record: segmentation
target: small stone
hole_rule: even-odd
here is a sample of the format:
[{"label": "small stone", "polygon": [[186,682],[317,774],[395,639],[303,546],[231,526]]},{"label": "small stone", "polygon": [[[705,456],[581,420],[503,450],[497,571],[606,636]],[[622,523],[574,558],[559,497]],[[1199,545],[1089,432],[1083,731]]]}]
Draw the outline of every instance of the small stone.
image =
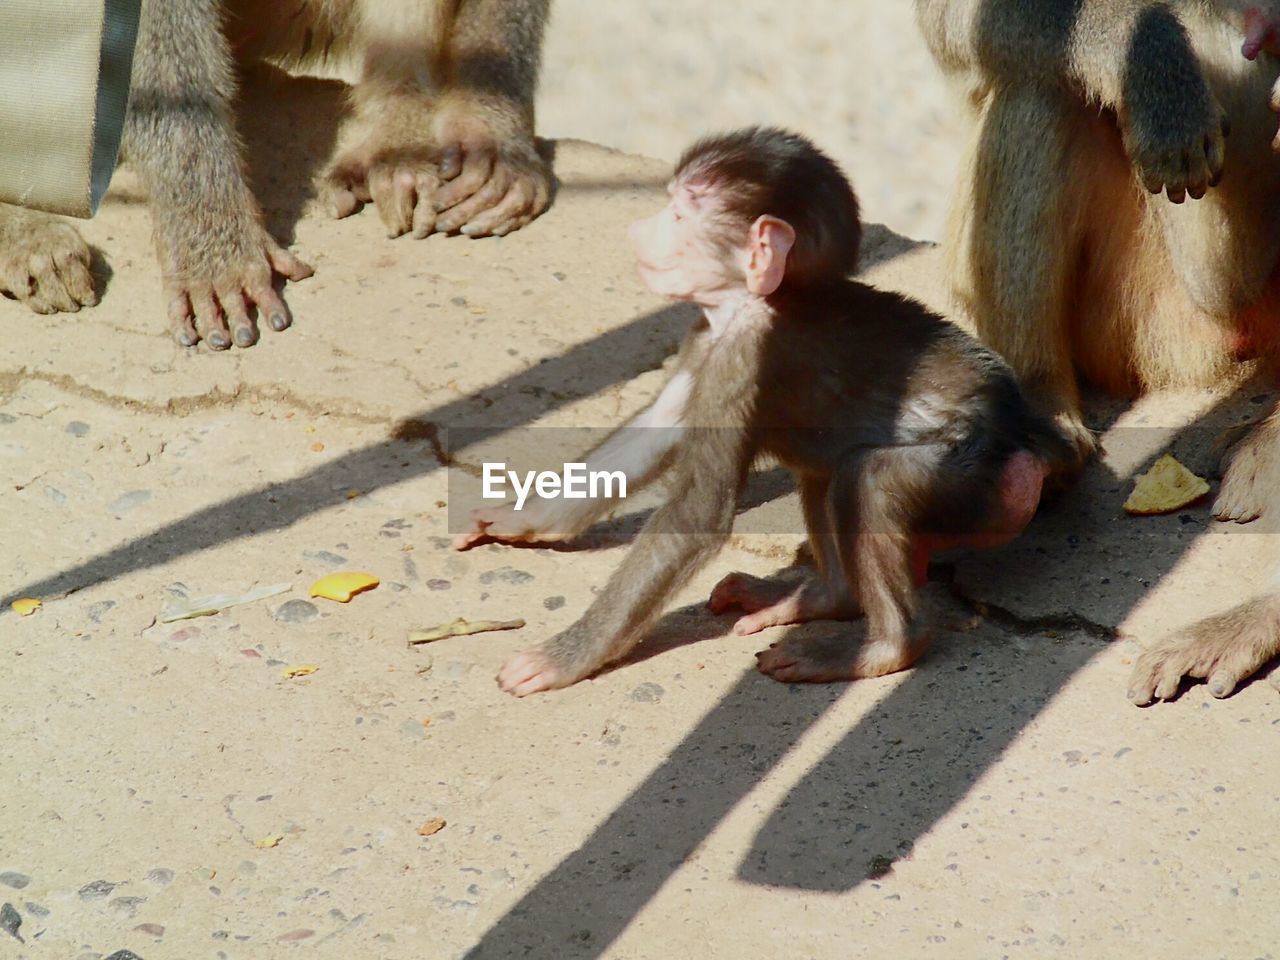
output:
[{"label": "small stone", "polygon": [[10,414],[4,413],[0,413],[0,424],[11,424],[16,422],[17,418]]},{"label": "small stone", "polygon": [[651,682],[646,682],[636,687],[630,694],[632,700],[644,703],[655,703],[660,701],[665,694],[665,690],[661,685]]},{"label": "small stone", "polygon": [[0,929],[2,929],[20,942],[25,942],[19,932],[22,922],[22,917],[14,906],[6,901],[0,908]]},{"label": "small stone", "polygon": [[7,871],[0,874],[0,883],[15,889],[23,889],[27,887],[31,881],[30,876],[14,871]]},{"label": "small stone", "polygon": [[86,901],[92,901],[106,898],[115,888],[118,884],[109,882],[104,880],[97,880],[85,885],[79,889],[78,894],[81,900]]},{"label": "small stone", "polygon": [[122,919],[132,919],[136,913],[139,906],[146,902],[146,898],[138,896],[122,896],[114,899],[109,902],[108,906],[116,916]]},{"label": "small stone", "polygon": [[72,421],[66,425],[66,432],[76,437],[85,437],[90,431],[90,425],[82,421]]},{"label": "small stone", "polygon": [[87,610],[87,616],[90,621],[96,625],[100,625],[105,614],[116,606],[116,602],[109,600],[94,602]]},{"label": "small stone", "polygon": [[297,929],[281,935],[276,939],[280,942],[295,942],[307,939],[315,935],[315,931],[310,929]]},{"label": "small stone", "polygon": [[44,495],[51,501],[56,504],[61,505],[67,502],[67,495],[61,491],[51,486],[44,486]]},{"label": "small stone", "polygon": [[211,933],[211,938],[218,941],[226,940],[230,937],[229,931],[223,930],[218,930]]},{"label": "small stone", "polygon": [[173,881],[175,874],[171,869],[165,868],[155,868],[147,873],[145,878],[147,882],[159,888],[164,888],[170,885]]},{"label": "small stone", "polygon": [[128,492],[117,498],[110,506],[110,510],[116,514],[124,513],[148,502],[153,497],[150,490],[141,489]]},{"label": "small stone", "polygon": [[341,555],[325,550],[317,551],[304,551],[303,556],[307,559],[325,566],[337,568],[343,566],[347,563],[347,558]]},{"label": "small stone", "polygon": [[142,958],[130,950],[126,949],[121,949],[102,959],[105,960],[142,960]]},{"label": "small stone", "polygon": [[155,938],[159,938],[163,937],[166,928],[162,925],[154,923],[145,923],[137,925],[133,928],[134,930],[151,936]]},{"label": "small stone", "polygon": [[504,567],[480,574],[479,581],[483,586],[497,582],[503,582],[515,585],[525,584],[533,580],[534,576],[526,571],[518,570],[511,567]]},{"label": "small stone", "polygon": [[319,609],[311,602],[301,599],[294,599],[283,604],[272,614],[275,620],[286,623],[302,624],[311,622],[319,616]]},{"label": "small stone", "polygon": [[43,918],[49,916],[51,912],[47,907],[35,902],[28,901],[24,905],[27,912],[34,917]]},{"label": "small stone", "polygon": [[419,578],[417,566],[413,559],[406,555],[402,560],[402,568],[405,579],[411,582],[417,582]]},{"label": "small stone", "polygon": [[563,595],[547,596],[543,601],[543,605],[546,610],[551,611],[557,610],[563,607],[566,603],[566,599]]},{"label": "small stone", "polygon": [[420,721],[411,719],[405,721],[400,725],[399,729],[414,739],[421,740],[425,738],[427,730]]},{"label": "small stone", "polygon": [[450,580],[435,578],[427,581],[427,586],[430,591],[442,591],[451,589],[452,584]]}]

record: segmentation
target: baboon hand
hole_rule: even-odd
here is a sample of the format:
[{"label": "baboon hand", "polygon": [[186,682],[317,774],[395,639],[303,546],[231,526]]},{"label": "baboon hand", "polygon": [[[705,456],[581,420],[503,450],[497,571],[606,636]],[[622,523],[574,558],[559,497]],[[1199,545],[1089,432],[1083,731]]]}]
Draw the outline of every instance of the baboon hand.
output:
[{"label": "baboon hand", "polygon": [[[1219,463],[1224,478],[1211,512],[1218,520],[1245,523],[1258,519],[1280,496],[1280,421],[1269,418],[1249,429],[1243,428],[1229,431],[1220,442],[1228,445]],[[1239,432],[1245,435],[1237,439]]]},{"label": "baboon hand", "polygon": [[[1158,643],[1140,656],[1134,666],[1129,684],[1128,697],[1135,705],[1144,706],[1156,700],[1168,700],[1175,697],[1184,677],[1206,679],[1210,695],[1219,698],[1229,696],[1241,681],[1259,670],[1280,651],[1280,622],[1277,618],[1276,596],[1261,596],[1228,611],[1206,619]],[[1280,676],[1273,673],[1272,682],[1276,683]]]},{"label": "baboon hand", "polygon": [[438,213],[436,229],[442,232],[459,232],[467,236],[503,236],[527,224],[547,208],[551,194],[551,173],[530,143],[503,143],[489,139],[468,138],[445,144],[439,172],[444,182],[433,199]]},{"label": "baboon hand", "polygon": [[258,341],[258,329],[251,311],[277,332],[286,329],[291,323],[291,314],[273,285],[276,273],[294,282],[312,276],[313,268],[275,242],[262,227],[255,226],[244,231],[249,235],[229,249],[219,248],[198,257],[187,256],[184,251],[162,251],[167,312],[174,338],[182,346],[194,346],[202,337],[212,350],[226,350],[233,342],[240,347],[250,347]]},{"label": "baboon hand", "polygon": [[49,216],[3,206],[0,210],[0,290],[9,293],[37,313],[76,312],[83,306],[94,306],[98,299],[90,269],[90,248],[71,225]]},{"label": "baboon hand", "polygon": [[390,238],[394,238],[407,233],[420,240],[437,230],[437,208],[434,201],[441,181],[436,153],[423,147],[385,147],[371,149],[367,146],[342,157],[326,175],[320,186],[320,192],[331,214],[340,219],[358,211],[364,203],[373,202]]},{"label": "baboon hand", "polygon": [[1197,200],[1220,181],[1223,171],[1229,125],[1227,115],[1200,77],[1197,83],[1178,86],[1156,85],[1136,91],[1127,101],[1121,112],[1121,125],[1125,147],[1141,182],[1153,194],[1165,192],[1171,202],[1182,203],[1187,195]]}]

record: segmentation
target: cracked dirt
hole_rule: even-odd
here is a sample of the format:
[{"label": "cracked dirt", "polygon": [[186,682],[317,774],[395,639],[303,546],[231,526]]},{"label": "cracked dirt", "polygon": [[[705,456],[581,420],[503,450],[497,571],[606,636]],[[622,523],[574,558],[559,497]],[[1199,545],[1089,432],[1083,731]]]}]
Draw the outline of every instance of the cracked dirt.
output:
[{"label": "cracked dirt", "polygon": [[[621,228],[661,196],[664,166],[583,143],[557,144],[558,199],[544,219],[503,241],[385,241],[371,213],[334,223],[309,212],[297,190],[332,138],[319,118],[337,116],[335,84],[261,77],[249,100],[273,103],[277,123],[247,131],[274,229],[316,265],[317,276],[287,291],[297,324],[242,353],[182,352],[164,337],[144,206],[126,173],[86,234],[101,250],[102,306],[75,316],[40,318],[0,301],[0,542],[4,543],[0,744],[0,944],[13,957],[264,958],[302,951],[329,957],[1099,957],[1254,958],[1277,950],[1280,696],[1263,680],[1220,702],[1193,685],[1177,703],[1138,711],[1123,696],[1137,645],[1241,597],[1273,560],[1274,535],[1212,522],[1204,505],[1145,521],[1122,515],[1129,478],[1167,449],[1204,474],[1213,432],[1258,410],[1258,390],[1155,396],[1132,408],[1098,407],[1107,453],[1077,488],[1044,509],[1025,538],[1000,552],[944,558],[934,568],[940,628],[934,651],[909,673],[851,685],[784,687],[755,673],[752,653],[785,632],[738,639],[702,606],[713,582],[733,568],[765,576],[788,565],[801,536],[796,500],[767,468],[751,485],[733,542],[682,594],[636,657],[588,683],[521,702],[502,696],[491,678],[506,655],[569,624],[616,563],[648,502],[641,498],[574,549],[447,548],[481,459],[543,459],[646,403],[691,315],[646,295],[632,272]],[[871,225],[865,278],[942,305],[938,251]],[[288,593],[193,620],[156,622],[173,591],[196,596],[290,582]],[[407,631],[460,617],[528,621],[522,629],[406,647]],[[383,583],[345,606],[305,596],[308,583],[333,569],[368,570]],[[813,623],[798,630],[835,637],[858,626]],[[17,596],[44,601],[30,617],[8,609]],[[308,151],[285,171],[284,144]]]}]

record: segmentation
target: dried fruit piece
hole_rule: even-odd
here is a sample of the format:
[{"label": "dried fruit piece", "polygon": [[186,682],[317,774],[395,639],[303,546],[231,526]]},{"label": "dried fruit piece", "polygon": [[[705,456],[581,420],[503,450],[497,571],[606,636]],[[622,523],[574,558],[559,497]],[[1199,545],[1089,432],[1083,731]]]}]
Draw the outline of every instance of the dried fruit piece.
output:
[{"label": "dried fruit piece", "polygon": [[310,665],[289,667],[282,671],[282,678],[287,679],[291,679],[302,676],[306,676],[315,673],[319,668],[318,666]]},{"label": "dried fruit piece", "polygon": [[479,633],[517,629],[525,627],[525,621],[521,619],[506,621],[481,620],[475,621],[468,621],[464,618],[460,617],[451,621],[431,628],[409,631],[408,642],[409,646],[427,643],[448,637],[470,635]]},{"label": "dried fruit piece", "polygon": [[445,819],[440,817],[433,817],[421,825],[417,830],[418,834],[425,837],[433,835],[443,829],[446,824]]},{"label": "dried fruit piece", "polygon": [[377,587],[381,581],[371,574],[355,572],[336,572],[323,577],[311,584],[310,597],[321,597],[345,603],[357,594]]},{"label": "dried fruit piece", "polygon": [[261,849],[275,848],[285,837],[281,834],[276,834],[265,837],[254,842],[254,847]]},{"label": "dried fruit piece", "polygon": [[1123,505],[1126,512],[1135,515],[1152,515],[1166,513],[1182,508],[1206,495],[1211,488],[1207,482],[1189,471],[1172,456],[1167,454],[1158,459],[1151,468],[1136,479],[1133,491]]},{"label": "dried fruit piece", "polygon": [[23,598],[12,601],[11,608],[20,616],[29,616],[42,606],[42,601],[34,598]]}]

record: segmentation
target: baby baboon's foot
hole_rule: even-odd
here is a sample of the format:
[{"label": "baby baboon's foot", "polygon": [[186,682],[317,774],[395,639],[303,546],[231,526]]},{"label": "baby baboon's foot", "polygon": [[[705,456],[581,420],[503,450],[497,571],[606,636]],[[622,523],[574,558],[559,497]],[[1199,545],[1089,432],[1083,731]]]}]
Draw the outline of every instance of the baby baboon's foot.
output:
[{"label": "baby baboon's foot", "polygon": [[860,645],[848,637],[788,638],[757,653],[757,669],[781,682],[828,682],[876,677],[905,669],[917,660],[927,647],[929,638],[923,631],[908,641],[868,640]]},{"label": "baby baboon's foot", "polygon": [[711,612],[718,615],[732,609],[739,609],[752,613],[778,603],[797,589],[794,584],[758,577],[742,572],[733,572],[722,578],[712,590],[708,603]]},{"label": "baby baboon's foot", "polygon": [[52,216],[0,204],[0,292],[7,292],[37,313],[76,312],[83,306],[92,306],[99,302],[90,270],[90,249],[74,227]]},{"label": "baby baboon's foot", "polygon": [[829,682],[853,680],[857,677],[858,646],[856,641],[848,637],[802,638],[792,637],[774,644],[756,654],[757,670],[781,682]]},{"label": "baby baboon's foot", "polygon": [[736,620],[733,630],[737,636],[751,635],[773,626],[802,623],[814,620],[843,620],[856,618],[860,612],[857,604],[845,595],[836,595],[818,580],[811,580],[799,585],[767,580],[742,573],[733,573],[724,578],[713,590],[709,603],[711,611],[718,614],[735,607],[747,611],[747,615]]},{"label": "baby baboon's foot", "polygon": [[1280,422],[1273,416],[1263,421],[1227,448],[1219,463],[1224,478],[1211,512],[1219,520],[1244,523],[1257,519],[1280,495]]}]

